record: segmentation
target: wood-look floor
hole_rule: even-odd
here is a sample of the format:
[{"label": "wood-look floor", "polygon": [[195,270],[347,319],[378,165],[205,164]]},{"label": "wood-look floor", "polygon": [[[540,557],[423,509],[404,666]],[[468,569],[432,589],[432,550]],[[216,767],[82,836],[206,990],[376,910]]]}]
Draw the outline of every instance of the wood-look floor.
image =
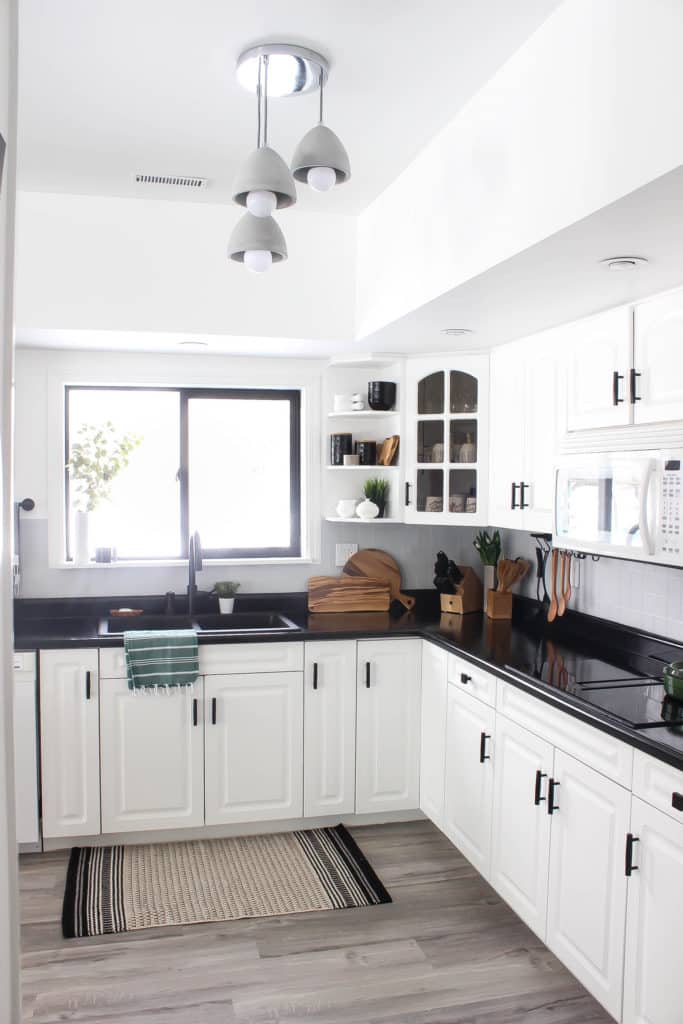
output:
[{"label": "wood-look floor", "polygon": [[612,1020],[504,903],[470,865],[429,822],[414,822],[352,829],[395,902],[377,907],[152,930],[102,938],[63,940],[60,921],[67,853],[24,856],[21,867],[24,1021],[93,1024],[223,1024],[227,1022],[313,1022],[323,1024],[607,1024]]}]

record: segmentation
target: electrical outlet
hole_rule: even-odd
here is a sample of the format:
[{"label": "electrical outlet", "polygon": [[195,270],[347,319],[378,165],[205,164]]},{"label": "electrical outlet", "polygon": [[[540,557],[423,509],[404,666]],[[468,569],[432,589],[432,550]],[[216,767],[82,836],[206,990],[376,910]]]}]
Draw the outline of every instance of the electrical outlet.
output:
[{"label": "electrical outlet", "polygon": [[343,567],[348,559],[358,551],[358,545],[354,543],[337,543],[335,546],[335,567]]}]

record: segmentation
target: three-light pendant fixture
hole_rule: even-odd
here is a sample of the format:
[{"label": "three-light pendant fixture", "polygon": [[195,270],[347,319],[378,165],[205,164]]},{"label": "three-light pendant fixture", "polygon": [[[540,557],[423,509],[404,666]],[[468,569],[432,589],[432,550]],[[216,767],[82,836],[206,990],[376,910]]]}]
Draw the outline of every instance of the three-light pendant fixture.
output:
[{"label": "three-light pendant fixture", "polygon": [[[264,272],[274,263],[287,259],[287,247],[283,233],[272,215],[276,211],[293,205],[297,198],[295,181],[304,182],[316,191],[325,192],[350,178],[350,165],[347,153],[339,138],[323,122],[323,93],[329,70],[327,61],[319,54],[307,48],[286,44],[268,43],[251,48],[240,55],[237,64],[238,82],[257,95],[257,145],[239,169],[233,185],[233,201],[247,210],[234,227],[228,245],[228,256],[256,272]],[[319,122],[307,132],[296,147],[290,169],[280,155],[268,145],[268,98],[301,94],[316,88],[319,92]]]}]

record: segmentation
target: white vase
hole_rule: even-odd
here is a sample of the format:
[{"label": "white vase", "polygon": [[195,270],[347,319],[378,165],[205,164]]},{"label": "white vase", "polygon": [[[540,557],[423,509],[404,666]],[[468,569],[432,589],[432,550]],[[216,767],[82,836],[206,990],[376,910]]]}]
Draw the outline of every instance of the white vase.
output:
[{"label": "white vase", "polygon": [[495,589],[496,583],[496,566],[490,565],[484,565],[484,611],[486,612],[487,608],[489,591]]},{"label": "white vase", "polygon": [[373,502],[368,499],[364,499],[356,508],[356,513],[361,519],[370,520],[377,518],[379,514],[379,507]]},{"label": "white vase", "polygon": [[219,597],[219,608],[220,614],[229,614],[233,613],[235,598],[229,598]]},{"label": "white vase", "polygon": [[75,565],[84,566],[90,564],[89,539],[89,531],[88,514],[86,511],[76,510],[74,518],[74,549],[73,560]]}]

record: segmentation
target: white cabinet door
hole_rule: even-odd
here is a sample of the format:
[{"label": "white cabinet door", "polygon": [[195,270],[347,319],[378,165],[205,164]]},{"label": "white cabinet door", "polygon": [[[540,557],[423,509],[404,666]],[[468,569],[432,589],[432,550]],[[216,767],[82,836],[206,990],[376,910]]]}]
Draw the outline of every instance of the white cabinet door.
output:
[{"label": "white cabinet door", "polygon": [[640,376],[636,377],[634,385],[638,399],[634,405],[634,422],[639,423],[651,423],[683,420],[683,290],[677,290],[636,306],[635,313],[634,367]]},{"label": "white cabinet door", "polygon": [[276,672],[205,676],[205,824],[296,818],[303,815],[303,674],[298,672]]},{"label": "white cabinet door", "polygon": [[493,762],[495,710],[449,683],[448,692],[446,767],[445,819],[444,830],[450,839],[486,879],[490,873],[491,830],[493,787]]},{"label": "white cabinet door", "polygon": [[526,350],[524,395],[525,417],[524,447],[525,461],[522,482],[524,486],[522,503],[527,505],[522,514],[522,528],[529,531],[552,532],[554,497],[554,468],[558,458],[560,425],[565,415],[565,400],[564,391],[565,375],[563,357],[565,346],[565,330],[561,328],[536,335]]},{"label": "white cabinet door", "polygon": [[524,348],[518,344],[510,344],[494,349],[491,354],[490,364],[491,380],[490,405],[490,458],[489,523],[497,527],[522,528],[522,511],[520,507],[520,484],[525,478],[525,452],[524,441],[526,408],[528,399],[525,393],[525,381]]},{"label": "white cabinet door", "polygon": [[498,714],[496,722],[496,747],[494,773],[494,794],[490,882],[500,894],[539,937],[545,941],[551,816],[547,812],[547,784],[553,770],[554,749],[552,745]]},{"label": "white cabinet door", "polygon": [[94,835],[100,833],[99,715],[98,651],[91,649],[41,650],[40,657],[40,702],[43,835],[49,837]]},{"label": "white cabinet door", "polygon": [[637,840],[633,849],[633,872],[628,881],[628,898],[623,1017],[624,1024],[679,1024],[683,1018],[681,994],[681,922],[683,918],[683,825],[633,796],[631,818],[631,832]]},{"label": "white cabinet door", "polygon": [[305,643],[304,705],[304,815],[311,816],[353,813],[355,806],[356,642],[352,640]]},{"label": "white cabinet door", "polygon": [[18,844],[36,844],[40,840],[38,807],[37,704],[35,653],[20,653],[14,655],[14,753],[16,840]]},{"label": "white cabinet door", "polygon": [[420,772],[420,808],[439,828],[443,828],[447,697],[447,652],[426,640],[422,645],[421,700],[421,749]]},{"label": "white cabinet door", "polygon": [[203,684],[201,678],[193,686],[172,688],[162,693],[133,692],[128,689],[127,680],[110,679],[103,682],[100,693],[102,832],[110,833],[204,825],[204,751],[202,709]]},{"label": "white cabinet door", "polygon": [[[629,373],[632,363],[632,324],[633,316],[631,307],[621,307],[573,324],[566,327],[567,379],[567,431],[574,431],[629,424],[632,418],[632,406],[629,400]],[[618,395],[614,394],[615,382],[618,386]]]},{"label": "white cabinet door", "polygon": [[630,792],[558,749],[555,754],[553,776],[559,787],[555,801],[558,809],[552,814],[547,929],[547,944],[559,958],[617,1020],[621,1014],[626,898],[626,879],[624,873],[624,846],[630,815]]},{"label": "white cabinet door", "polygon": [[363,641],[358,642],[357,702],[356,812],[363,813],[388,810],[417,809],[419,805],[420,713],[420,662],[421,640],[404,638],[391,640]]}]

